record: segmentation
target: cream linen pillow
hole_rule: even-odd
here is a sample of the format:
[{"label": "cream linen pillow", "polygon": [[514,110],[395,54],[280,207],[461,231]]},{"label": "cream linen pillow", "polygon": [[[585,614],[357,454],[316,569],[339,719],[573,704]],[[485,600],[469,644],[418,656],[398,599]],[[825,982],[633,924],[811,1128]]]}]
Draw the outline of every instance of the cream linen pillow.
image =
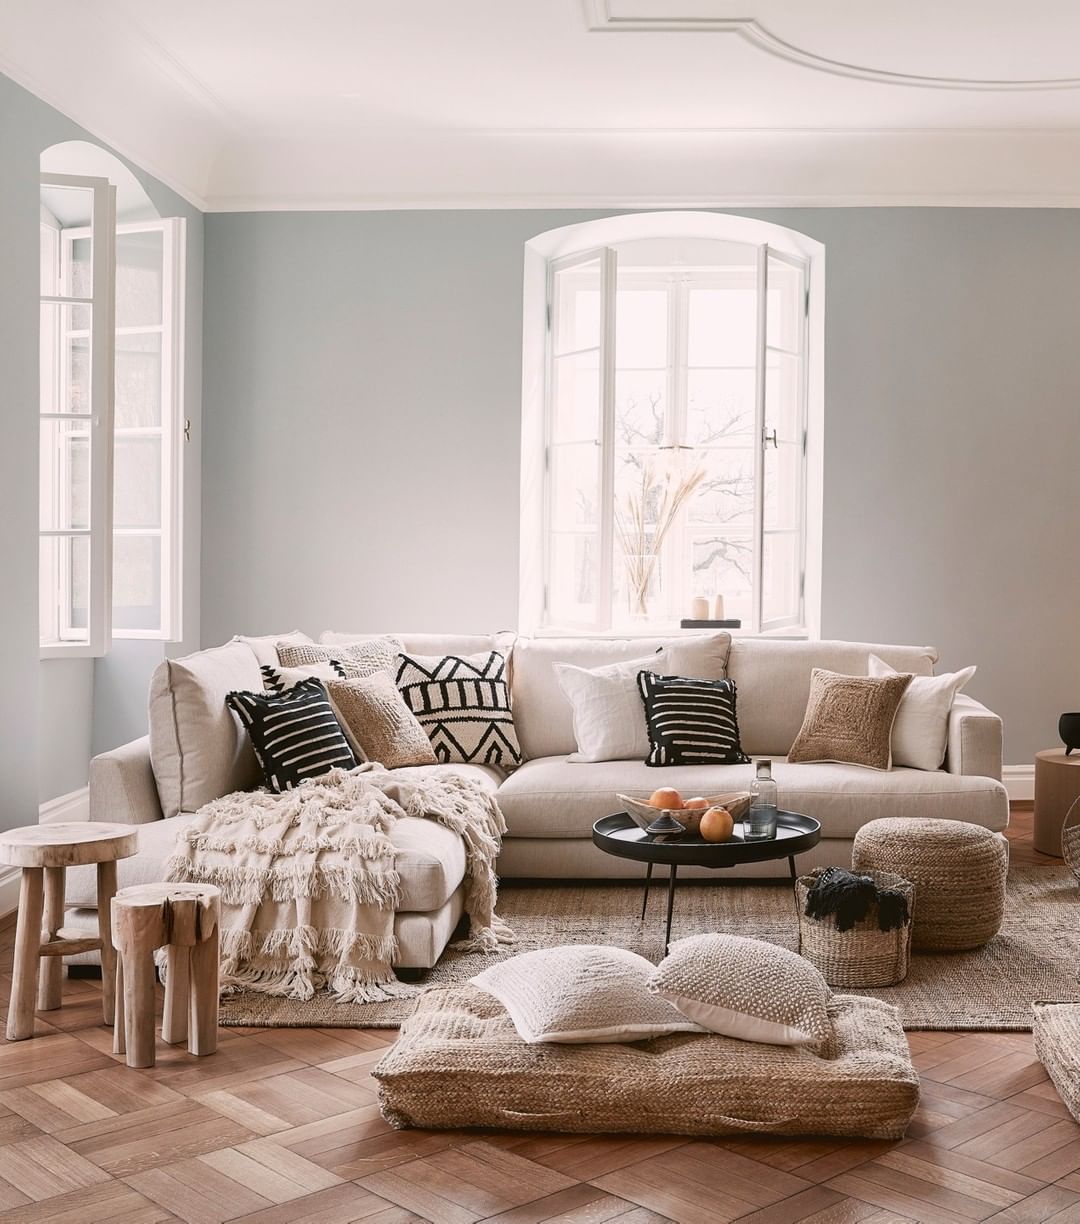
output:
[{"label": "cream linen pillow", "polygon": [[663,649],[649,656],[589,669],[558,662],[553,665],[559,685],[572,706],[575,738],[577,750],[566,759],[573,763],[618,760],[643,760],[649,753],[650,745],[643,703],[638,687],[637,676],[642,669],[665,673],[669,665],[669,654]]},{"label": "cream linen pillow", "polygon": [[819,970],[794,952],[767,942],[728,934],[703,934],[675,942],[649,982],[649,988],[703,1028],[733,1038],[776,1045],[805,1046],[818,1051],[833,1033],[827,1010],[832,993]]},{"label": "cream linen pillow", "polygon": [[530,952],[504,960],[471,979],[473,985],[493,996],[505,1007],[520,1037],[527,1043],[609,1043],[631,1042],[678,1032],[701,1032],[699,1026],[649,990],[648,982],[656,967],[642,956],[614,946],[574,945]]},{"label": "cream linen pillow", "polygon": [[[949,716],[955,697],[974,676],[977,667],[970,666],[957,672],[925,677],[916,675],[903,694],[892,729],[891,745],[893,765],[931,771],[940,769],[946,753]],[[900,674],[876,655],[870,653],[868,661],[869,676],[878,678]]]}]

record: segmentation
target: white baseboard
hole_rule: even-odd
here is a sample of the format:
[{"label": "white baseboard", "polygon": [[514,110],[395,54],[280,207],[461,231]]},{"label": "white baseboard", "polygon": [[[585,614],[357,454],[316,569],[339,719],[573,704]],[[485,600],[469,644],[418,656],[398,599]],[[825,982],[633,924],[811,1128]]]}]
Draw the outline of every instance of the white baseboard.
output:
[{"label": "white baseboard", "polygon": [[1034,765],[1029,763],[1024,765],[1007,765],[1003,767],[1003,782],[1006,787],[1010,801],[1032,801],[1034,797]]},{"label": "white baseboard", "polygon": [[89,820],[89,787],[83,787],[78,790],[56,797],[41,804],[39,808],[39,824],[49,824],[85,821]]},{"label": "white baseboard", "polygon": [[0,920],[17,910],[19,894],[21,870],[17,867],[0,868]]}]

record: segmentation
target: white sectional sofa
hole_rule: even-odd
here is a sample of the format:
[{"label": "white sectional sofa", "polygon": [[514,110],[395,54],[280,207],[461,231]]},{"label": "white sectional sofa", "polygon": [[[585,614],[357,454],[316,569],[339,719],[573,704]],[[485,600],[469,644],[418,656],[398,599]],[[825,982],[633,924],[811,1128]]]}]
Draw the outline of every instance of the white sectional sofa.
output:
[{"label": "white sectional sofa", "polygon": [[[961,693],[951,711],[945,767],[933,773],[899,767],[886,772],[835,764],[790,764],[784,759],[802,723],[813,667],[865,676],[872,652],[900,671],[931,675],[937,655],[931,648],[825,641],[735,638],[713,635],[727,655],[726,674],[736,682],[742,747],[748,755],[772,757],[782,806],[814,815],[822,824],[822,841],[799,861],[801,871],[820,864],[849,864],[851,841],[862,824],[879,817],[925,816],[969,821],[998,832],[1008,824],[1008,800],[1002,781],[1002,727],[998,716]],[[659,785],[673,785],[685,794],[713,794],[748,786],[753,765],[650,768],[640,761],[569,762],[576,747],[571,707],[558,685],[553,665],[560,662],[586,667],[637,659],[680,638],[515,638],[511,635],[446,636],[398,634],[406,651],[427,655],[510,649],[513,713],[525,763],[509,775],[483,766],[431,766],[463,769],[497,794],[509,828],[498,863],[502,878],[611,878],[641,875],[640,865],[603,854],[590,841],[594,820],[618,809],[616,792],[649,793]],[[150,736],[94,758],[90,776],[90,819],[140,824],[140,854],[119,864],[120,885],[160,878],[180,820],[219,794],[257,784],[253,756],[236,721],[223,710],[224,693],[234,688],[261,688],[260,643],[242,641],[162,664],[151,688]],[[394,830],[403,895],[395,926],[403,969],[434,965],[461,916],[464,854],[457,837],[433,822],[405,819]],[[71,919],[88,923],[94,895],[91,872],[69,871],[68,903],[82,908]],[[775,875],[775,863],[747,868],[748,874]],[[355,640],[362,635],[324,634],[323,641]],[[179,814],[163,820],[163,804]]]}]

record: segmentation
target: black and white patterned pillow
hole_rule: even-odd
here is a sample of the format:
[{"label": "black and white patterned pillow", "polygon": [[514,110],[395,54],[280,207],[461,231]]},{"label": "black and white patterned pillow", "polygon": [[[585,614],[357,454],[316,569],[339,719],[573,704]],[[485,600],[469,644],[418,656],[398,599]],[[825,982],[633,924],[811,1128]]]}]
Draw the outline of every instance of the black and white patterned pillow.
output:
[{"label": "black and white patterned pillow", "polygon": [[747,763],[749,759],[741,750],[736,708],[736,685],[732,679],[710,680],[665,676],[642,670],[637,677],[644,704],[650,751],[644,762],[650,766]]},{"label": "black and white patterned pillow", "polygon": [[226,703],[238,716],[248,732],[268,789],[277,792],[287,791],[306,779],[322,776],[334,768],[351,769],[356,767],[357,761],[331,706],[325,686],[317,677],[303,679],[284,693],[233,691],[226,696]]},{"label": "black and white patterned pillow", "polygon": [[471,763],[511,768],[521,763],[521,755],[512,716],[506,656],[496,650],[472,655],[423,656],[398,654],[396,681],[406,705],[424,728],[440,763]]},{"label": "black and white patterned pillow", "polygon": [[284,667],[265,664],[260,667],[265,690],[281,694],[290,691],[298,684],[306,679],[314,677],[324,682],[343,679],[349,676],[348,668],[334,659],[324,664],[315,664],[298,667]]}]

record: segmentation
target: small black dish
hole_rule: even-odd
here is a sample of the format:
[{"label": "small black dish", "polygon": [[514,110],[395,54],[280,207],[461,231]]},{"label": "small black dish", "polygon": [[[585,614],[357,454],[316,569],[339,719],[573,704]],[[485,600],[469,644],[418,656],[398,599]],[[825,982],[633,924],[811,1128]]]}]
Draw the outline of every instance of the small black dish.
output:
[{"label": "small black dish", "polygon": [[685,827],[665,812],[646,827],[645,832],[651,836],[669,836],[682,834],[686,832]]}]

